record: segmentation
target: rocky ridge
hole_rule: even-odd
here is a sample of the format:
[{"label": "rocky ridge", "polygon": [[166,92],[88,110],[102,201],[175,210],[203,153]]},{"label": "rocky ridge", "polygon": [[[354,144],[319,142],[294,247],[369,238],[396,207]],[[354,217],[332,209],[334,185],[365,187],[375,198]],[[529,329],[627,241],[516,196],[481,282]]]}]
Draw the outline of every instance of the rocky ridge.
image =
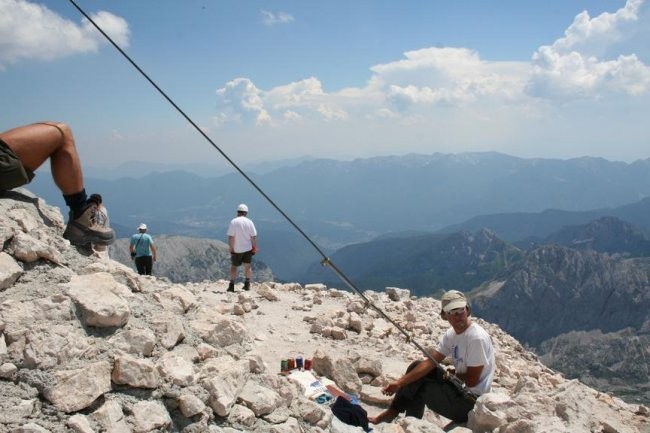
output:
[{"label": "rocky ridge", "polygon": [[[141,277],[120,263],[83,255],[61,237],[65,223],[59,211],[21,189],[0,197],[0,235],[3,241],[0,256],[0,432],[225,432],[333,432],[362,431],[337,422],[328,408],[305,398],[297,385],[279,373],[280,359],[300,353],[313,359],[315,372],[334,380],[342,389],[360,396],[364,408],[374,414],[388,403],[379,387],[401,374],[410,361],[422,356],[399,332],[353,294],[323,285],[255,283],[251,292],[226,293],[226,280],[176,284],[165,278]],[[545,366],[497,326],[475,318],[492,335],[497,353],[497,372],[492,392],[480,397],[467,425],[454,427],[451,432],[570,432],[650,433],[650,412],[646,406],[632,405],[573,380],[567,380]],[[436,299],[411,297],[408,290],[388,288],[383,292],[365,291],[367,297],[422,343],[435,343],[447,326],[436,314],[440,307]],[[447,421],[427,411],[424,419],[402,418],[391,424],[375,426],[376,433],[441,432]]]}]

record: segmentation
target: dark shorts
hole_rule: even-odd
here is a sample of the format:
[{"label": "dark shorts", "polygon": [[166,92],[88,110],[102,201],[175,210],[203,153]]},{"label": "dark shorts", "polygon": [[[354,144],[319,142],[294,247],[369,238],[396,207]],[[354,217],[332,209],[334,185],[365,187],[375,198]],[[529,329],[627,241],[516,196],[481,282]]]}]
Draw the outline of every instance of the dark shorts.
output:
[{"label": "dark shorts", "polygon": [[141,275],[152,275],[153,257],[149,255],[150,256],[140,256],[135,258],[135,263],[137,271]]},{"label": "dark shorts", "polygon": [[0,139],[0,190],[7,190],[27,184],[33,179],[34,173],[24,167],[20,160],[9,146],[5,142]]},{"label": "dark shorts", "polygon": [[252,255],[253,257],[252,251],[246,251],[248,252],[238,253],[232,253],[231,256],[231,262],[232,266],[238,267],[239,266],[243,264],[241,263],[250,264],[252,261]]}]

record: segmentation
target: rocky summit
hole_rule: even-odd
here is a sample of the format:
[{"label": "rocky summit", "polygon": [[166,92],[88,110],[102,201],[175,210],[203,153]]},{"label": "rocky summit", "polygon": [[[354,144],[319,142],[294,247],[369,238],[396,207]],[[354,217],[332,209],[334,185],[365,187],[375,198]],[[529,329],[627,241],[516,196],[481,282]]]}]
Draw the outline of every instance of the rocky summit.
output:
[{"label": "rocky summit", "polygon": [[[314,373],[334,381],[340,389],[359,396],[362,406],[373,415],[389,403],[380,386],[399,376],[411,361],[423,355],[393,326],[355,294],[320,284],[304,285],[256,281],[249,292],[226,293],[227,280],[179,284],[164,278],[138,276],[130,267],[77,250],[61,237],[65,224],[60,212],[22,188],[4,194],[0,200],[0,234],[3,246],[0,255],[0,432],[26,433],[57,432],[214,432],[287,432],[362,432],[335,419],[329,407],[306,398],[299,385],[280,372],[280,360],[301,355],[312,360]],[[448,426],[448,421],[428,411],[422,420],[406,417],[373,427],[377,433],[417,433],[450,431],[456,433],[483,432],[514,433],[559,432],[650,433],[650,410],[644,406],[630,404],[552,371],[500,327],[475,318],[492,336],[497,354],[497,370],[492,392],[480,397],[466,425]],[[438,316],[439,300],[413,297],[406,289],[386,288],[382,292],[368,291],[364,295],[425,347],[435,344],[448,325]]]}]

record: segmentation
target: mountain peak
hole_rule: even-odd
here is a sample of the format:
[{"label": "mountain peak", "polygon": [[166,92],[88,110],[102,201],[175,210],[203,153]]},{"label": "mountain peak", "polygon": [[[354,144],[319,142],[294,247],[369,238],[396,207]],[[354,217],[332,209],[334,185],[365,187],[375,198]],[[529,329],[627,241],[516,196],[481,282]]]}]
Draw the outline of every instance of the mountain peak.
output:
[{"label": "mountain peak", "polygon": [[[176,285],[165,278],[137,275],[132,269],[116,262],[82,254],[61,237],[64,222],[58,210],[25,193],[14,191],[0,199],[0,228],[4,240],[0,260],[0,431],[114,431],[289,432],[358,432],[334,418],[329,408],[310,400],[290,378],[280,372],[280,360],[301,354],[313,360],[314,373],[331,379],[344,391],[356,394],[371,415],[381,410],[388,402],[380,387],[397,377],[413,359],[423,358],[418,349],[410,344],[358,296],[319,284],[305,285],[255,281],[250,292],[227,293],[225,279]],[[567,380],[548,368],[499,327],[475,318],[491,334],[497,353],[497,370],[492,392],[480,397],[467,427],[476,433],[497,428],[542,433],[552,425],[578,432],[598,430],[639,432],[647,425],[650,412],[646,406],[631,405],[572,380]],[[449,325],[437,315],[441,303],[433,298],[412,298],[406,290],[403,299],[378,292],[365,292],[373,304],[390,315],[424,344],[434,344]],[[397,428],[410,432],[440,431],[447,421],[427,410],[423,421],[408,417],[374,427],[378,433],[387,433]]]}]

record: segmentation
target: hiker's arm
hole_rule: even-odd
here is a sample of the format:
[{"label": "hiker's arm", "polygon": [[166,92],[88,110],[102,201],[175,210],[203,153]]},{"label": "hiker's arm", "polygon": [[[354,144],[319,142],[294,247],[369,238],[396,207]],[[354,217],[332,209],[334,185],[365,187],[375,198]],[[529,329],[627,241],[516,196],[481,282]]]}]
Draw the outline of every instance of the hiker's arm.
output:
[{"label": "hiker's arm", "polygon": [[467,371],[462,374],[456,374],[460,379],[464,381],[467,386],[470,387],[476,386],[479,382],[482,371],[485,366],[479,366],[467,367]]},{"label": "hiker's arm", "polygon": [[154,244],[151,244],[150,247],[152,251],[153,261],[156,261],[157,259],[157,252],[155,247]]},{"label": "hiker's arm", "polygon": [[231,255],[232,254],[234,253],[234,246],[235,240],[234,236],[228,236],[228,241]]},{"label": "hiker's arm", "polygon": [[[421,362],[414,368],[399,379],[390,383],[382,389],[382,392],[387,395],[392,395],[399,389],[404,386],[414,382],[425,376],[435,369],[436,367],[431,359],[428,358]],[[437,351],[433,350],[432,353],[433,358],[439,363],[445,357]]]}]

